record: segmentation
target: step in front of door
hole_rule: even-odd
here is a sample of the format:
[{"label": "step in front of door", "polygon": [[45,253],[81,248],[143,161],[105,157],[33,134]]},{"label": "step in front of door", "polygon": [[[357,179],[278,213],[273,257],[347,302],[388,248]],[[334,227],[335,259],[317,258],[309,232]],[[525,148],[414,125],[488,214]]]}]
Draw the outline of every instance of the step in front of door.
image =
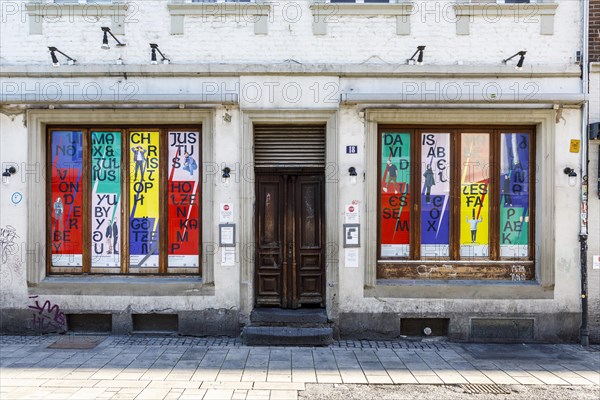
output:
[{"label": "step in front of door", "polygon": [[243,340],[246,345],[270,345],[293,346],[327,346],[333,342],[333,329],[330,327],[292,327],[284,326],[280,327],[274,326],[248,326],[243,329]]},{"label": "step in front of door", "polygon": [[328,322],[326,310],[324,309],[297,309],[265,308],[255,308],[251,314],[250,319],[253,324],[263,325],[266,324],[324,324]]}]

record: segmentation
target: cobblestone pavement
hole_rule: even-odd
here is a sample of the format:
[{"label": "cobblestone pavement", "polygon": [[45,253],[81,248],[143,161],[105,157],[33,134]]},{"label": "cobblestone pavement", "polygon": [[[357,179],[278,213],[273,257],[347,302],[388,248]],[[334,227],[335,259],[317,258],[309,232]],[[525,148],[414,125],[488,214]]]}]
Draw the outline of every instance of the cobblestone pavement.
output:
[{"label": "cobblestone pavement", "polygon": [[[0,336],[0,399],[194,399],[297,399],[299,391],[305,390],[306,384],[413,384],[446,385],[476,384],[501,385],[600,385],[600,346],[581,347],[577,345],[465,344],[431,340],[425,341],[339,341],[328,347],[247,347],[237,338],[210,338],[125,336],[89,337],[72,335],[68,336]],[[65,348],[48,348],[57,341]],[[98,343],[96,347],[89,349],[81,348]]]}]

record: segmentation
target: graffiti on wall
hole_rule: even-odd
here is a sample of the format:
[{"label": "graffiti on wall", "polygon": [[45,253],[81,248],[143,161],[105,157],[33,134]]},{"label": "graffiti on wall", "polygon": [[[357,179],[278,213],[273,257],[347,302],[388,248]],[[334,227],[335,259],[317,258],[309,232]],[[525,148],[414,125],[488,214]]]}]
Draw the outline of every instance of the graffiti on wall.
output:
[{"label": "graffiti on wall", "polygon": [[66,318],[64,313],[60,309],[59,305],[53,304],[48,300],[46,300],[41,304],[42,300],[37,296],[31,296],[28,298],[32,299],[33,304],[28,306],[29,309],[33,310],[32,317],[32,326],[35,331],[41,333],[55,333],[53,332],[61,333],[66,331]]}]

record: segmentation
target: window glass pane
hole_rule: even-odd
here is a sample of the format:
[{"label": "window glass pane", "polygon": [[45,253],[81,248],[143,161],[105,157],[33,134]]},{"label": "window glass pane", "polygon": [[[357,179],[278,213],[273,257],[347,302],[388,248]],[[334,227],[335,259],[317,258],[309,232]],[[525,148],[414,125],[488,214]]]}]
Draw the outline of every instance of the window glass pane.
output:
[{"label": "window glass pane", "polygon": [[450,237],[449,233],[450,229],[449,219],[450,215],[450,133],[424,133],[421,138],[422,142],[421,157],[422,168],[421,173],[421,257],[449,257]]},{"label": "window glass pane", "polygon": [[529,218],[530,214],[529,203],[530,165],[529,159],[530,149],[530,134],[518,133],[514,134],[508,133],[501,135],[501,170],[500,183],[501,187],[500,212],[500,257],[527,257],[529,241]]},{"label": "window glass pane", "polygon": [[52,218],[51,236],[52,256],[52,266],[61,267],[82,267],[82,200],[83,194],[82,179],[82,131],[52,131],[51,136],[51,198],[52,206],[51,210]]},{"label": "window glass pane", "polygon": [[461,201],[460,240],[460,257],[487,257],[489,253],[489,199],[487,195],[489,190],[489,134],[463,133],[461,137]]},{"label": "window glass pane", "polygon": [[95,272],[120,272],[121,220],[121,132],[91,132],[91,182],[92,186],[91,203],[91,225],[92,229],[91,242],[91,263],[92,267],[102,268],[102,271],[91,271]]},{"label": "window glass pane", "polygon": [[129,271],[133,273],[139,272],[158,273],[159,257],[159,198],[160,194],[159,179],[159,132],[143,132],[137,131],[130,133],[130,221],[129,234],[130,264]]},{"label": "window glass pane", "polygon": [[409,133],[383,133],[381,140],[381,204],[380,232],[381,242],[381,257],[410,257],[410,235],[409,231],[410,219],[410,157],[411,139]]},{"label": "window glass pane", "polygon": [[[201,227],[199,222],[200,186],[200,132],[169,132],[169,154],[170,168],[168,173],[168,263],[170,272],[197,272],[199,265],[199,253],[200,231]],[[186,268],[195,270],[193,271],[186,271]]]}]

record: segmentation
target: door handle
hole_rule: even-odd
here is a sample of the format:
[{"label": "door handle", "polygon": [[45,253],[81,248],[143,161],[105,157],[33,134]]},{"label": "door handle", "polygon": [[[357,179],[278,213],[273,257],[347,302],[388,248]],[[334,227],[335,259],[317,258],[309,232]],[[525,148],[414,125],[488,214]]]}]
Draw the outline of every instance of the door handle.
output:
[{"label": "door handle", "polygon": [[291,258],[293,254],[293,243],[288,243],[288,257]]}]

